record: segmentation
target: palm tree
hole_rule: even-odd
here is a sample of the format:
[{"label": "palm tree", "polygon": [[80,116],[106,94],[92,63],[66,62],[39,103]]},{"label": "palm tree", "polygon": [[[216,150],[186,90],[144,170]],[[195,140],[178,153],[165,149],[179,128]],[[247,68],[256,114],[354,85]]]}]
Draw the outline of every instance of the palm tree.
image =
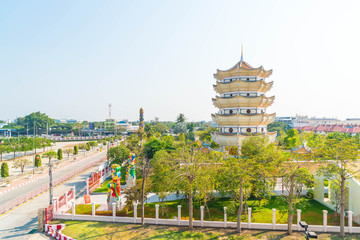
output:
[{"label": "palm tree", "polygon": [[182,123],[186,122],[187,119],[186,118],[184,114],[182,113],[180,113],[177,118],[176,121],[178,123]]}]

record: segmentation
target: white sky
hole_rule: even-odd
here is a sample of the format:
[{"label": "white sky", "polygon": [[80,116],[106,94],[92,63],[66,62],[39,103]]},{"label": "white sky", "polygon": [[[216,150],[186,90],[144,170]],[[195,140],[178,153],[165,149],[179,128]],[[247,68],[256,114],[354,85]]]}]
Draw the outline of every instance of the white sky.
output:
[{"label": "white sky", "polygon": [[144,107],[146,121],[156,116],[163,120],[174,120],[179,113],[183,113],[191,120],[209,120],[216,110],[212,105],[211,98],[216,95],[212,87],[215,81],[212,75],[218,69],[229,69],[239,60],[241,42],[244,46],[244,60],[256,67],[261,65],[274,71],[268,81],[274,81],[273,89],[267,96],[276,95],[275,103],[267,112],[277,112],[277,116],[286,116],[300,114],[318,117],[335,117],[343,119],[349,117],[360,117],[358,106],[360,102],[358,69],[360,52],[360,1],[164,1],[68,1],[0,1],[0,119],[11,119],[37,111],[44,112],[54,118],[72,118],[86,120],[102,120],[108,117],[108,103],[112,103],[112,116],[120,120],[125,118],[137,120],[139,108]]}]

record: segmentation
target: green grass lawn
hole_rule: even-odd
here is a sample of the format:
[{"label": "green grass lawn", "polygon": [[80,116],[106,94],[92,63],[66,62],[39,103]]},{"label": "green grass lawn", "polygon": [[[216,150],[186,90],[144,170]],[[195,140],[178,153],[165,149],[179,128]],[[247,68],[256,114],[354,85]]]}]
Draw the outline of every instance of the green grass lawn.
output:
[{"label": "green grass lawn", "polygon": [[[94,190],[94,192],[103,193],[107,193],[108,191],[107,184],[108,186],[108,184],[111,180],[111,178],[108,179],[101,184],[101,186]],[[126,184],[125,179],[123,179],[125,180],[121,179],[121,185],[125,185]]]},{"label": "green grass lawn", "polygon": [[[221,239],[244,239],[253,240],[257,239],[268,240],[286,240],[305,239],[304,233],[295,232],[290,236],[282,231],[243,230],[241,234],[236,233],[234,229],[197,228],[192,231],[188,231],[186,227],[175,227],[163,226],[147,225],[143,227],[133,224],[107,223],[103,222],[81,221],[68,221],[63,220],[59,221],[53,221],[52,224],[62,223],[67,225],[62,232],[68,236],[79,240],[84,239],[97,239],[101,240],[114,239],[166,239]],[[339,239],[352,240],[359,239],[360,235],[348,234],[345,238],[341,238],[336,234],[319,234],[319,239],[330,240],[341,240]]]},{"label": "green grass lawn", "polygon": [[[75,206],[75,212],[76,214],[85,215],[91,215],[92,213],[92,205],[90,204],[79,204]],[[99,204],[95,204],[95,210],[101,205]],[[69,213],[73,213],[72,212],[71,208]]]},{"label": "green grass lawn", "polygon": [[[208,203],[208,209],[205,207],[204,221],[224,221],[224,207],[228,207],[227,214],[227,221],[237,222],[237,209],[231,209],[231,200],[228,198],[218,198]],[[323,215],[322,210],[327,210],[329,215],[328,221],[328,225],[339,225],[339,220],[335,221],[330,216],[335,212],[312,199],[303,199],[307,202],[305,206],[302,210],[301,219],[312,225],[323,225]],[[155,218],[155,205],[160,204],[159,217],[165,219],[172,219],[177,216],[177,206],[181,204],[181,216],[185,218],[188,217],[188,209],[186,200],[178,200],[174,201],[168,201],[164,203],[164,209],[162,208],[161,203],[149,203],[145,205],[145,218]],[[248,200],[248,206],[252,208],[252,223],[272,223],[272,208],[279,209],[279,204],[276,200],[277,197],[273,197],[268,201],[263,200],[259,205],[259,201],[255,200]],[[287,224],[287,213],[276,212],[276,223],[283,224]],[[81,205],[76,205],[76,213],[91,214],[91,204],[84,207]],[[199,201],[195,201],[194,204],[193,218],[196,220],[200,220],[200,205]],[[133,217],[134,213],[132,208],[126,209],[117,212],[117,216],[124,216]],[[111,211],[103,211],[95,213],[99,215],[112,215]],[[248,218],[244,210],[242,217],[242,221],[247,222]],[[297,219],[295,214],[293,219],[293,223],[296,223]],[[354,227],[359,225],[354,223]],[[140,209],[140,204],[137,209]],[[84,211],[86,208],[88,211]]]}]

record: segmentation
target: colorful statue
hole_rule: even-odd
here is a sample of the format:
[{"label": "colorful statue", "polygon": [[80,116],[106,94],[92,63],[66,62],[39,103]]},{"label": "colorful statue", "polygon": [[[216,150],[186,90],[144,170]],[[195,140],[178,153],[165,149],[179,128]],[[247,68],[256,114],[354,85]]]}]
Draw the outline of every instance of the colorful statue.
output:
[{"label": "colorful statue", "polygon": [[131,154],[129,155],[128,164],[127,173],[126,175],[127,179],[126,183],[126,187],[131,187],[135,185],[136,180],[135,161],[135,154]]},{"label": "colorful statue", "polygon": [[111,204],[120,200],[121,192],[121,186],[120,182],[121,178],[121,166],[120,166],[117,164],[113,164],[111,165],[112,169],[111,173],[112,179],[107,186],[108,188],[108,197],[107,201],[109,206],[109,209],[111,209]]}]

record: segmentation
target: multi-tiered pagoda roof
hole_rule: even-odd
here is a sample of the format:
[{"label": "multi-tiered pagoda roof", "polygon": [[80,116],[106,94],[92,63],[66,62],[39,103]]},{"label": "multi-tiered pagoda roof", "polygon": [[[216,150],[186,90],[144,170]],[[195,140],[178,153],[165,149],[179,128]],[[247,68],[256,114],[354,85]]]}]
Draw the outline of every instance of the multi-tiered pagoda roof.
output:
[{"label": "multi-tiered pagoda roof", "polygon": [[266,126],[275,120],[275,113],[271,114],[266,114],[266,108],[273,104],[275,97],[268,97],[264,94],[269,91],[273,86],[273,82],[267,82],[264,80],[272,74],[272,70],[266,70],[262,67],[255,68],[241,59],[237,64],[228,70],[217,70],[213,77],[218,81],[213,85],[214,89],[219,95],[212,99],[214,105],[219,109],[219,113],[212,114],[212,118],[219,126],[219,132],[213,132],[212,137],[220,146],[235,146],[240,147],[243,140],[250,135],[267,135],[271,140],[275,140],[276,132],[272,133],[267,132]]}]

